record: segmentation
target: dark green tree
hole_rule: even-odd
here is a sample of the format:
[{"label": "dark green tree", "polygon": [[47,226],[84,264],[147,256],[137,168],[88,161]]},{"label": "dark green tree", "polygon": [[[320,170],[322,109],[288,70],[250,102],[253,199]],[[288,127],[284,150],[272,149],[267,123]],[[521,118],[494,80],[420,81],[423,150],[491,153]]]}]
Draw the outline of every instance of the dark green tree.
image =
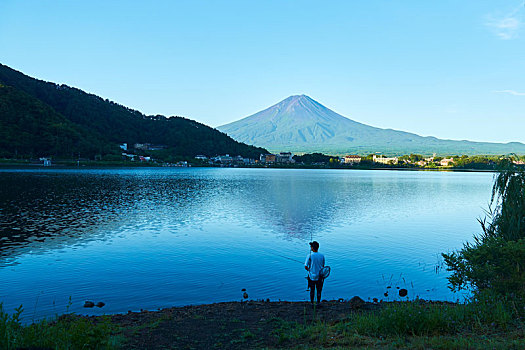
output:
[{"label": "dark green tree", "polygon": [[500,296],[507,296],[520,301],[525,301],[525,171],[517,167],[512,163],[512,159],[503,159],[500,165],[500,171],[496,177],[494,182],[490,208],[485,219],[479,219],[482,230],[481,234],[474,237],[474,242],[465,244],[461,250],[443,255],[447,268],[452,274],[448,279],[452,290],[470,289],[477,295],[481,293],[493,293]]}]

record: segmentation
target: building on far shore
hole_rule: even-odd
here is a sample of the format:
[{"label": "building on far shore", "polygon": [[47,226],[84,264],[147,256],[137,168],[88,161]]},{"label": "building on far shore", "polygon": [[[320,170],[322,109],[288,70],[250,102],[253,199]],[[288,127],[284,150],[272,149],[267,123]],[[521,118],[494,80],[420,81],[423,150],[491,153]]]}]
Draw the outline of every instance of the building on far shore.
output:
[{"label": "building on far shore", "polygon": [[122,155],[123,159],[127,159],[133,161],[135,161],[135,157],[136,157],[138,156],[134,154],[130,154],[123,152]]},{"label": "building on far shore", "polygon": [[43,158],[39,158],[39,160],[41,163],[41,165],[46,166],[44,167],[49,166],[51,166],[52,165],[51,160],[51,158],[49,157],[41,157]]},{"label": "building on far shore", "polygon": [[266,155],[265,156],[265,163],[275,163],[276,161],[276,155],[272,154],[268,154]]},{"label": "building on far shore", "polygon": [[233,157],[232,157],[228,154],[224,155],[220,155],[213,158],[212,159],[214,162],[224,164],[231,164],[233,161]]},{"label": "building on far shore", "polygon": [[295,163],[294,159],[293,158],[293,154],[290,152],[280,152],[280,153],[276,155],[276,163]]},{"label": "building on far shore", "polygon": [[351,164],[360,163],[362,158],[360,156],[356,155],[346,155],[344,158],[344,163],[347,164]]},{"label": "building on far shore", "polygon": [[450,158],[445,158],[440,161],[440,165],[443,166],[452,166],[451,162],[452,163],[454,162],[452,157]]},{"label": "building on far shore", "polygon": [[433,162],[436,156],[436,153],[433,153],[432,157],[428,157],[424,159],[426,162]]},{"label": "building on far shore", "polygon": [[392,157],[390,158],[381,156],[379,157],[375,155],[373,155],[373,161],[377,163],[386,164],[398,164],[398,158],[396,157]]},{"label": "building on far shore", "polygon": [[293,158],[293,154],[290,152],[281,152],[278,154],[260,154],[259,161],[260,163],[271,164],[277,163],[282,164],[288,164],[295,163],[295,161]]},{"label": "building on far shore", "polygon": [[260,163],[272,164],[276,162],[276,155],[274,154],[261,154],[259,159]]},{"label": "building on far shore", "polygon": [[134,146],[135,149],[142,150],[156,151],[160,150],[167,149],[167,146],[165,145],[156,145],[149,143],[135,143]]}]

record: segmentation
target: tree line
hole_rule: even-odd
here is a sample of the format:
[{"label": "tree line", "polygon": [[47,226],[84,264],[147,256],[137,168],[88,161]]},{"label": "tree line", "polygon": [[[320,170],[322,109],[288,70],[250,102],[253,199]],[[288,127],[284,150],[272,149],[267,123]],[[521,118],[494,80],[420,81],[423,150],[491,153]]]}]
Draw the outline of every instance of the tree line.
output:
[{"label": "tree line", "polygon": [[262,153],[268,153],[265,149],[247,145],[234,140],[225,134],[205,125],[183,117],[147,116],[140,112],[72,87],[39,80],[27,76],[4,65],[0,65],[0,118],[3,140],[0,144],[0,156],[5,157],[53,156],[69,158],[78,156],[92,158],[96,155],[118,155],[121,151],[117,144],[153,143],[165,145],[168,151],[158,154],[165,157],[173,156],[190,157],[200,154],[210,156],[221,154],[241,155],[245,157],[256,158]]}]

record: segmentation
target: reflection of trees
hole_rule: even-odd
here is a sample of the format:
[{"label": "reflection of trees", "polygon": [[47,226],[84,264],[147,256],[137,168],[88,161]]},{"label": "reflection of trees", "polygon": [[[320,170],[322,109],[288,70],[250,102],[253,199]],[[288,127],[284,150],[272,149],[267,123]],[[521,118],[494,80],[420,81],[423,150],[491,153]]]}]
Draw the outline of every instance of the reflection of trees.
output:
[{"label": "reflection of trees", "polygon": [[139,232],[144,229],[175,232],[188,225],[235,223],[248,227],[256,227],[256,231],[271,230],[284,239],[296,238],[308,240],[337,226],[358,220],[378,220],[368,215],[384,212],[380,220],[389,220],[396,212],[396,206],[418,206],[416,199],[426,189],[423,182],[411,182],[410,177],[396,178],[391,171],[386,180],[379,175],[371,176],[366,172],[354,172],[330,170],[224,169],[178,169],[130,170],[109,170],[30,172],[0,172],[0,256],[5,260],[3,264],[26,252],[43,252],[93,240],[107,239],[120,232]]},{"label": "reflection of trees", "polygon": [[[0,189],[0,255],[4,260],[0,265],[8,263],[17,256],[26,252],[38,253],[74,245],[78,243],[109,238],[124,225],[137,225],[141,222],[147,222],[155,218],[157,214],[179,212],[188,218],[192,195],[195,195],[204,184],[195,179],[182,179],[178,177],[154,176],[155,172],[148,174],[137,174],[135,170],[125,174],[103,171],[99,173],[93,172],[0,173],[0,181],[3,185]],[[170,205],[173,209],[165,210],[166,205]]]}]

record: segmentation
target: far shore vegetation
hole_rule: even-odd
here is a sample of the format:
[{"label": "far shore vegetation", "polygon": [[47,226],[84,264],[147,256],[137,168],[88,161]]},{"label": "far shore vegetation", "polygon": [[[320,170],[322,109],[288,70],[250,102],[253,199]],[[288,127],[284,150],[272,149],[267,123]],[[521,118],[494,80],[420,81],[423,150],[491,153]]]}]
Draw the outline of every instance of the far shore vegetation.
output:
[{"label": "far shore vegetation", "polygon": [[[16,158],[0,158],[0,166],[51,166],[74,167],[190,167],[231,167],[254,168],[297,168],[320,169],[378,169],[413,170],[478,171],[498,171],[500,162],[509,157],[504,155],[474,155],[426,156],[419,154],[413,154],[391,157],[384,157],[380,155],[372,154],[361,156],[354,155],[350,156],[332,155],[317,153],[295,155],[291,153],[280,153],[284,154],[290,154],[290,161],[277,161],[265,162],[264,157],[272,154],[261,153],[259,159],[226,155],[209,157],[201,155],[195,157],[183,156],[174,156],[167,150],[152,151],[134,150],[134,154],[128,153],[124,155],[117,154],[99,155],[92,158],[81,158],[45,157],[35,158],[30,155]],[[519,167],[525,165],[525,156],[514,155],[512,159],[513,164]],[[349,157],[354,160],[349,162]]]},{"label": "far shore vegetation", "polygon": [[446,269],[451,273],[448,279],[451,290],[467,289],[472,297],[461,303],[434,302],[417,299],[408,300],[401,298],[395,302],[367,302],[357,299],[330,301],[317,310],[304,303],[297,303],[253,301],[193,306],[156,311],[99,317],[85,317],[69,314],[55,318],[24,325],[20,319],[22,306],[11,315],[0,307],[0,349],[32,348],[67,349],[95,349],[163,347],[194,348],[342,348],[495,349],[525,349],[525,171],[515,164],[515,158],[499,160],[494,182],[491,204],[484,219],[480,219],[480,233],[457,251],[443,253]]}]

